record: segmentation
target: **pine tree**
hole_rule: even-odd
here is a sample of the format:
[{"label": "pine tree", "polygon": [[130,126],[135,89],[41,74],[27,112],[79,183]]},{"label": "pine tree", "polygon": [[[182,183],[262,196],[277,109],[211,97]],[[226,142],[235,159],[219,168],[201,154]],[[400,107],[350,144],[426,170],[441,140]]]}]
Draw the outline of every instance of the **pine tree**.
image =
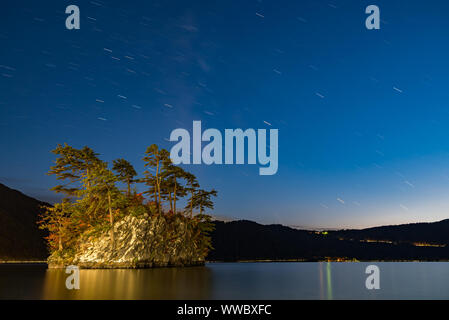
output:
[{"label": "pine tree", "polygon": [[183,179],[186,175],[186,171],[184,171],[181,167],[175,166],[173,165],[170,169],[171,177],[170,175],[171,185],[173,189],[173,213],[176,214],[177,212],[176,206],[177,202],[178,199],[183,197],[186,196],[187,192],[186,188],[181,184],[179,183],[178,179]]},{"label": "pine tree", "polygon": [[[83,178],[88,178],[93,167],[101,161],[97,157],[98,155],[92,149],[85,147],[82,149],[76,149],[66,144],[63,146],[59,144],[56,149],[52,150],[52,153],[56,154],[58,157],[55,162],[55,164],[48,173],[50,175],[56,175],[57,180],[68,181],[64,184],[55,186],[52,190],[58,193],[64,193],[70,196],[77,196],[78,191],[80,190],[79,185]],[[91,187],[88,184],[87,187]]]},{"label": "pine tree", "polygon": [[127,196],[129,197],[131,194],[131,183],[132,183],[135,176],[137,176],[137,173],[132,165],[127,160],[123,159],[118,159],[113,161],[113,168],[112,168],[117,174],[118,179],[122,182],[127,184]]},{"label": "pine tree", "polygon": [[86,191],[90,194],[96,196],[100,199],[104,199],[107,204],[107,209],[110,226],[111,243],[114,248],[114,210],[117,209],[117,202],[121,193],[116,186],[118,179],[107,167],[107,163],[101,162],[94,167],[90,176],[86,183],[90,184],[91,188]]},{"label": "pine tree", "polygon": [[[145,193],[153,194],[159,216],[162,214],[161,201],[161,188],[162,178],[164,174],[162,166],[162,162],[167,160],[169,157],[169,152],[164,149],[159,149],[157,145],[154,144],[147,148],[145,157],[142,159],[146,162],[144,167],[148,169],[144,172],[145,178],[142,180],[151,188]],[[153,169],[153,172],[149,171]]]},{"label": "pine tree", "polygon": [[72,240],[76,235],[71,218],[74,210],[74,206],[67,197],[60,203],[58,203],[53,206],[42,206],[45,210],[43,214],[40,217],[38,224],[40,229],[46,229],[50,232],[47,238],[51,250],[56,250],[61,251],[71,244]]},{"label": "pine tree", "polygon": [[166,194],[165,198],[169,198],[168,199],[170,203],[170,208],[173,214],[176,214],[176,203],[178,199],[186,195],[186,191],[182,184],[179,183],[179,179],[185,178],[186,173],[181,167],[174,165],[169,157],[166,157],[162,162],[162,173],[161,177],[163,182],[164,188],[163,188]]},{"label": "pine tree", "polygon": [[217,191],[213,189],[211,191],[207,191],[201,189],[196,191],[194,195],[193,206],[195,209],[199,209],[201,216],[203,213],[205,208],[213,209],[214,205],[211,199],[212,196],[216,197],[217,195]]},{"label": "pine tree", "polygon": [[[51,207],[47,208],[39,223],[40,228],[49,230],[48,242],[53,253],[62,253],[64,257],[76,253],[76,245],[82,234],[89,236],[98,232],[110,231],[111,247],[115,247],[114,225],[125,213],[140,216],[151,212],[141,197],[130,198],[131,192],[131,184],[135,182],[143,182],[149,186],[147,192],[153,197],[159,215],[163,214],[162,207],[163,201],[168,201],[171,212],[177,215],[177,200],[189,195],[185,209],[186,213],[190,213],[190,218],[182,217],[188,222],[187,227],[194,231],[194,238],[199,244],[198,249],[210,247],[210,239],[208,235],[212,227],[209,216],[203,214],[206,208],[213,208],[212,196],[217,196],[216,190],[206,191],[201,189],[195,176],[172,163],[169,152],[154,145],[148,147],[144,158],[146,171],[143,179],[135,180],[137,173],[130,163],[123,159],[114,160],[112,170],[108,170],[108,164],[98,158],[98,154],[88,147],[77,149],[65,144],[52,151],[57,157],[49,172],[65,183],[52,188],[54,191],[64,193],[71,197],[77,197],[76,202],[67,198]],[[127,190],[126,194],[118,189],[115,184],[119,181],[127,184]],[[193,209],[197,209],[201,212],[193,218]]]},{"label": "pine tree", "polygon": [[192,174],[188,172],[185,172],[184,177],[186,181],[186,185],[185,189],[190,195],[187,205],[185,209],[190,211],[190,216],[192,219],[193,215],[193,211],[195,200],[195,194],[198,188],[199,188],[199,184],[196,177]]}]

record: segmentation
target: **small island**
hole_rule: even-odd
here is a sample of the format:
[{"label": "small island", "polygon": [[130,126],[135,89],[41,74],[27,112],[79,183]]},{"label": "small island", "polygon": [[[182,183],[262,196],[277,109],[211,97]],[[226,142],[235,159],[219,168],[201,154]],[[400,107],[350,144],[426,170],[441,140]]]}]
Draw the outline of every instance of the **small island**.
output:
[{"label": "small island", "polygon": [[[44,206],[38,223],[40,228],[48,231],[47,241],[50,253],[48,260],[48,268],[60,268],[70,265],[76,265],[82,268],[141,268],[203,265],[211,246],[210,232],[214,229],[211,217],[204,213],[206,208],[213,209],[212,197],[217,196],[217,191],[201,189],[196,176],[173,164],[168,151],[155,145],[148,147],[143,158],[145,170],[142,178],[136,178],[137,173],[133,166],[125,159],[114,160],[111,169],[89,146],[80,149],[64,144],[51,151],[58,157],[48,174],[53,175],[62,183],[51,190],[67,195],[61,202],[50,206]],[[134,183],[144,184],[147,190],[142,193],[137,193]],[[185,207],[181,210],[177,209],[178,200],[184,199]]]}]

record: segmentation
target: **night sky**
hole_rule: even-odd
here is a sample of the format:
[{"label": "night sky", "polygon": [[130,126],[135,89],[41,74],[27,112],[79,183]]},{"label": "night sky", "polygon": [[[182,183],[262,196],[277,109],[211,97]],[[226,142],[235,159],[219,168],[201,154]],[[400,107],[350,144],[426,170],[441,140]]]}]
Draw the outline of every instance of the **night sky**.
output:
[{"label": "night sky", "polygon": [[[108,161],[122,157],[128,159],[142,175],[142,158],[147,146],[154,144],[169,149],[175,144],[168,141],[171,131],[177,128],[192,130],[192,120],[202,120],[203,129],[215,128],[223,132],[227,128],[279,129],[279,170],[275,176],[259,176],[259,165],[192,165],[184,167],[196,174],[204,187],[219,190],[213,215],[308,227],[361,227],[449,219],[449,3],[445,1],[355,1],[351,0],[267,1],[29,1],[3,1],[0,8],[0,182],[36,198],[50,202],[59,199],[48,189],[56,184],[55,178],[45,175],[55,158],[49,151],[64,141],[77,148],[88,145]],[[71,4],[79,5],[81,13],[81,30],[67,30],[65,8]],[[365,8],[371,4],[379,5],[381,13],[381,30],[367,30]]]}]

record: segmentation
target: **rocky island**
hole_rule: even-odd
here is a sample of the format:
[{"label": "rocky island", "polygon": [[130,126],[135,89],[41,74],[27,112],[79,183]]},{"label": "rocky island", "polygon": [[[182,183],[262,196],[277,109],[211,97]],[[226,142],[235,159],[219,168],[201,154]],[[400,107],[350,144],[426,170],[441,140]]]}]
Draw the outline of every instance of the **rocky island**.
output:
[{"label": "rocky island", "polygon": [[[114,160],[112,170],[108,169],[108,164],[99,159],[97,154],[91,148],[76,149],[67,145],[60,145],[52,152],[58,156],[49,173],[65,183],[57,186],[52,190],[68,195],[62,202],[51,206],[44,206],[39,223],[41,229],[46,229],[49,234],[47,240],[50,253],[48,260],[49,268],[60,268],[70,265],[76,265],[82,268],[141,268],[202,265],[211,247],[211,240],[209,234],[213,229],[210,217],[203,212],[207,208],[213,208],[211,197],[218,193],[214,190],[208,191],[201,189],[195,176],[172,164],[168,152],[153,145],[148,148],[144,158],[146,171],[143,178],[136,179],[137,173],[129,162],[123,159]],[[132,189],[133,183],[142,183],[149,189],[141,194]],[[178,200],[184,198],[185,207],[181,210],[177,210]],[[119,188],[120,184],[125,187],[123,191]],[[149,195],[151,199],[147,200],[144,195]],[[200,211],[194,215],[194,210]]]}]

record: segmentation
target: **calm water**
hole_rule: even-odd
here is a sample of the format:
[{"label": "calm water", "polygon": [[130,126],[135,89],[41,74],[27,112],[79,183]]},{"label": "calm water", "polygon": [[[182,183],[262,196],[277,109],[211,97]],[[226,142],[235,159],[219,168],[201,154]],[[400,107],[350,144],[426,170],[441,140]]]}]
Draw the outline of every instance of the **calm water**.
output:
[{"label": "calm water", "polygon": [[66,290],[64,281],[68,275],[62,270],[48,270],[45,265],[0,265],[0,299],[449,299],[449,263],[375,263],[380,269],[380,290],[370,291],[365,288],[365,269],[368,263],[322,263],[220,263],[208,264],[204,267],[131,270],[80,270],[80,290]]}]

